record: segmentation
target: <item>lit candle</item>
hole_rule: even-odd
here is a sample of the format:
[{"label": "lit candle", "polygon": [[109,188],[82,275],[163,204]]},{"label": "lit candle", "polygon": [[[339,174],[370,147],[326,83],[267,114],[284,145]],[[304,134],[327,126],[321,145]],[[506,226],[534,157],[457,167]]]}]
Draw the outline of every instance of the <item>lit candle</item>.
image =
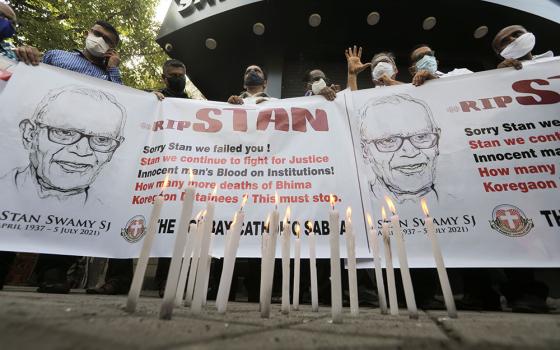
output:
[{"label": "lit candle", "polygon": [[355,237],[353,232],[351,216],[351,209],[352,208],[348,207],[346,213],[346,230],[345,235],[347,252],[348,274],[349,285],[350,303],[351,315],[356,316],[359,314],[359,307],[357,287],[357,273],[356,268],[355,245]]},{"label": "lit candle", "polygon": [[340,260],[339,237],[340,232],[339,223],[339,214],[335,207],[335,202],[334,195],[330,195],[331,210],[329,214],[329,224],[330,232],[329,236],[331,257],[330,255],[331,280],[330,278],[331,286],[331,301],[332,323],[342,323],[342,300],[341,281]]},{"label": "lit candle", "polygon": [[308,227],[309,235],[309,246],[310,268],[310,274],[311,292],[312,312],[318,312],[318,291],[317,280],[316,257],[316,237],[311,223],[312,222],[308,221],[309,226],[305,225]]},{"label": "lit candle", "polygon": [[296,237],[295,241],[294,262],[294,272],[293,285],[294,283],[293,292],[293,306],[294,310],[298,310],[299,308],[300,270],[301,241],[300,240],[300,227],[297,223],[295,227]]},{"label": "lit candle", "polygon": [[288,206],[286,210],[285,215],[283,222],[282,241],[282,297],[281,312],[284,314],[288,314],[290,310],[290,243],[291,229],[289,224],[290,214],[290,207]]},{"label": "lit candle", "polygon": [[203,235],[201,243],[198,272],[196,276],[192,303],[191,304],[191,310],[195,313],[200,313],[207,293],[206,285],[208,276],[206,275],[209,271],[209,261],[208,257],[210,252],[210,246],[213,233],[212,231],[213,227],[213,222],[215,207],[214,199],[217,189],[217,185],[207,203],[206,210],[206,214],[204,218],[203,231]]},{"label": "lit candle", "polygon": [[206,214],[206,210],[204,210],[197,222],[197,224],[194,239],[192,259],[190,265],[190,270],[188,276],[188,280],[186,293],[184,299],[184,306],[190,306],[192,302],[196,277],[198,270],[198,266],[200,258],[200,251],[202,242],[204,226],[204,218]]},{"label": "lit candle", "polygon": [[126,310],[128,312],[135,312],[137,304],[142,287],[149,258],[151,249],[156,235],[158,221],[160,217],[162,208],[164,202],[164,198],[163,194],[168,182],[169,175],[167,175],[164,181],[164,185],[161,194],[155,197],[153,206],[151,212],[146,234],[143,240],[143,243],[135,271],[127,299]]},{"label": "lit candle", "polygon": [[266,318],[270,317],[270,309],[274,270],[276,251],[276,244],[279,222],[279,213],[277,209],[278,199],[277,193],[275,196],[275,209],[272,211],[269,228],[270,235],[267,240],[266,253],[266,268],[264,276],[265,285],[261,310],[261,317]]},{"label": "lit candle", "polygon": [[423,211],[426,216],[425,220],[428,237],[430,238],[433,253],[436,264],[438,275],[446,307],[449,317],[453,318],[457,318],[457,313],[452,291],[450,285],[449,279],[446,270],[440,246],[437,238],[435,234],[435,229],[433,219],[429,214],[428,208],[425,199],[422,197],[421,204]]},{"label": "lit candle", "polygon": [[370,248],[373,254],[374,263],[376,280],[378,296],[379,300],[380,308],[382,314],[387,314],[387,304],[382,271],[381,266],[381,260],[379,250],[379,246],[378,242],[377,235],[373,226],[371,216],[367,213],[367,217],[369,232],[369,236]]},{"label": "lit candle", "polygon": [[[184,297],[185,289],[187,281],[188,274],[191,263],[191,256],[193,252],[193,248],[195,241],[196,231],[196,227],[197,227],[195,223],[190,223],[189,228],[189,233],[187,239],[183,256],[180,275],[178,283],[177,290],[175,298],[175,306],[181,306],[181,303]],[[195,222],[197,222],[201,212],[198,213]]]},{"label": "lit candle", "polygon": [[397,250],[401,275],[405,294],[405,298],[409,314],[409,317],[414,319],[418,318],[418,313],[416,305],[414,293],[409,270],[403,234],[402,230],[400,226],[400,221],[399,217],[396,213],[396,209],[390,198],[386,196],[385,199],[393,215],[391,218],[392,229],[397,243]]},{"label": "lit candle", "polygon": [[382,206],[382,233],[384,245],[385,257],[387,280],[389,299],[390,315],[398,315],[398,305],[396,289],[394,271],[393,267],[391,246],[389,232],[389,226],[384,206]]},{"label": "lit candle", "polygon": [[248,199],[247,195],[245,195],[242,202],[240,210],[235,213],[227,238],[227,242],[224,253],[224,260],[216,302],[218,313],[225,313],[226,311],[231,285],[236,257],[240,239],[245,214],[243,211],[243,207]]},{"label": "lit candle", "polygon": [[191,185],[186,188],[184,192],[183,202],[178,230],[175,239],[174,247],[165,288],[164,295],[159,314],[159,318],[167,320],[171,319],[176,295],[182,258],[183,258],[188,233],[187,231],[191,220],[195,191],[195,189],[192,185],[192,170],[190,174]]}]

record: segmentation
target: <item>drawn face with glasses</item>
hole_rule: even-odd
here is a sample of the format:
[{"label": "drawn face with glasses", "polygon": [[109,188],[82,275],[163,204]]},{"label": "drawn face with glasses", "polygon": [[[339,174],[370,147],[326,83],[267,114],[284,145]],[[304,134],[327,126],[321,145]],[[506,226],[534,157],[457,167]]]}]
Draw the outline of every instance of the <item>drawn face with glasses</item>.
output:
[{"label": "drawn face with glasses", "polygon": [[440,130],[434,125],[429,112],[424,104],[407,96],[395,95],[387,97],[385,103],[373,104],[366,109],[361,121],[361,138],[363,155],[378,180],[396,194],[413,194],[423,192],[434,184],[437,157],[439,153],[438,145]]},{"label": "drawn face with glasses", "polygon": [[46,103],[39,107],[34,120],[24,119],[20,124],[23,136],[24,145],[30,153],[30,164],[37,176],[40,184],[52,189],[67,191],[87,188],[92,184],[104,165],[110,161],[114,152],[125,139],[120,135],[124,124],[124,111],[118,103],[107,98],[103,93],[93,90],[80,90],[79,94],[72,91],[60,93]]}]

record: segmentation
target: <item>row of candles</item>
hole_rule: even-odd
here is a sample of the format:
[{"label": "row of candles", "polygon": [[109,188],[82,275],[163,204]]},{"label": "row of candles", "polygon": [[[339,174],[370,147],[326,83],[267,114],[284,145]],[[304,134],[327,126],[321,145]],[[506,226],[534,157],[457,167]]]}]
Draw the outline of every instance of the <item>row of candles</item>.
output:
[{"label": "row of candles", "polygon": [[[174,307],[188,305],[194,313],[200,313],[206,302],[211,259],[212,229],[215,207],[214,201],[208,201],[204,210],[191,222],[194,204],[195,188],[189,185],[185,190],[178,233],[176,235],[169,271],[159,315],[161,319],[171,319]],[[382,206],[382,233],[389,300],[387,304],[381,264],[380,249],[376,231],[368,214],[368,239],[373,257],[380,308],[383,314],[399,315],[392,257],[390,223],[396,247],[409,317],[417,319],[418,315],[409,269],[403,234],[395,207],[390,198],[386,197],[387,205],[393,214],[389,221]],[[260,311],[263,318],[270,318],[272,290],[277,241],[280,234],[282,267],[282,293],[281,312],[287,315],[290,311],[290,276],[291,244],[290,207],[286,209],[282,226],[279,225],[278,198],[276,194],[275,207],[266,220],[266,229],[262,237],[261,254]],[[239,209],[235,214],[226,236],[223,267],[215,306],[219,313],[226,313],[235,262],[245,216],[243,209],[247,199],[246,194]],[[339,212],[335,209],[335,198],[331,196],[329,218],[330,233],[329,237],[331,278],[331,308],[333,324],[342,322],[342,297],[339,238],[340,226]],[[163,193],[155,198],[146,233],[127,300],[126,311],[135,312],[164,200]],[[433,219],[429,214],[426,202],[422,198],[422,208],[426,216],[425,221],[427,234],[430,240],[445,303],[449,317],[456,318],[457,314],[441,251],[435,232]],[[345,230],[351,315],[359,315],[355,248],[355,238],[352,222],[352,213],[349,207],[346,213]],[[316,258],[316,236],[311,228],[308,238],[312,311],[318,312],[318,300]],[[296,233],[294,255],[293,298],[293,310],[299,309],[300,261],[301,251],[300,228],[297,223],[294,229]]]}]

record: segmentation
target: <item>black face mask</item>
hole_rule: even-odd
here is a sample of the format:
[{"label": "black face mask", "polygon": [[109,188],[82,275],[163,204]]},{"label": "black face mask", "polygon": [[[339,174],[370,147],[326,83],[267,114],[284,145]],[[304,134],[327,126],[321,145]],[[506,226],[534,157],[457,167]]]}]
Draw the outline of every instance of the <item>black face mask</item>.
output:
[{"label": "black face mask", "polygon": [[172,91],[178,94],[184,92],[184,91],[186,84],[186,78],[183,74],[183,76],[178,76],[166,77],[168,88]]},{"label": "black face mask", "polygon": [[264,79],[260,76],[254,71],[252,71],[245,77],[244,84],[246,86],[260,86],[264,84]]}]

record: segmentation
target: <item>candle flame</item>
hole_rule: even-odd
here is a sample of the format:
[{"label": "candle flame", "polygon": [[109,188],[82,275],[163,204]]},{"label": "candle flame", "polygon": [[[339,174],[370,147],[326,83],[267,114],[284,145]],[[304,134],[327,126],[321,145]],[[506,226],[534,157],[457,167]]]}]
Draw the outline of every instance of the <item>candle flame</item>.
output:
[{"label": "candle flame", "polygon": [[290,217],[290,211],[291,213],[290,206],[288,206],[286,210],[284,218],[284,223],[285,221],[286,225]]},{"label": "candle flame", "polygon": [[352,214],[352,211],[350,205],[348,208],[347,206],[346,214],[347,218],[351,218]]},{"label": "candle flame", "polygon": [[367,218],[368,226],[371,226],[369,227],[373,228],[372,219],[369,213],[366,214]]},{"label": "candle flame", "polygon": [[170,174],[168,173],[167,173],[164,180],[161,192],[162,195],[163,193],[169,185],[169,178]]},{"label": "candle flame", "polygon": [[241,205],[241,209],[242,211],[248,199],[248,194],[244,194],[243,197],[242,203]]},{"label": "candle flame", "polygon": [[277,208],[279,201],[279,197],[277,191],[275,191],[275,198],[274,196],[275,201],[274,204],[275,202],[275,207]]},{"label": "candle flame", "polygon": [[393,214],[393,216],[396,212],[396,209],[391,199],[387,196],[385,196],[385,200],[389,208],[389,209]]},{"label": "candle flame", "polygon": [[189,174],[189,180],[191,184],[193,183],[194,179],[194,174],[192,169],[190,169]]},{"label": "candle flame", "polygon": [[205,216],[207,212],[207,210],[203,210],[201,216],[200,215],[200,220],[204,219]]},{"label": "candle flame", "polygon": [[300,227],[299,223],[296,223],[295,228],[295,232],[297,236],[298,240],[300,237]]},{"label": "candle flame", "polygon": [[270,216],[270,215],[269,213],[268,215],[265,222],[265,229],[268,233],[269,230]]},{"label": "candle flame", "polygon": [[384,206],[382,206],[382,211],[381,209],[382,213],[382,217],[383,221],[386,221],[387,217],[386,212]]},{"label": "candle flame", "polygon": [[429,212],[425,198],[422,198],[421,201],[421,206],[424,213],[428,218],[429,216]]},{"label": "candle flame", "polygon": [[198,212],[195,218],[195,222],[196,221],[198,222],[200,218],[203,213],[202,209],[201,211]]},{"label": "candle flame", "polygon": [[333,194],[330,194],[330,199],[329,201],[332,208],[334,211],[335,202],[335,198]]}]

